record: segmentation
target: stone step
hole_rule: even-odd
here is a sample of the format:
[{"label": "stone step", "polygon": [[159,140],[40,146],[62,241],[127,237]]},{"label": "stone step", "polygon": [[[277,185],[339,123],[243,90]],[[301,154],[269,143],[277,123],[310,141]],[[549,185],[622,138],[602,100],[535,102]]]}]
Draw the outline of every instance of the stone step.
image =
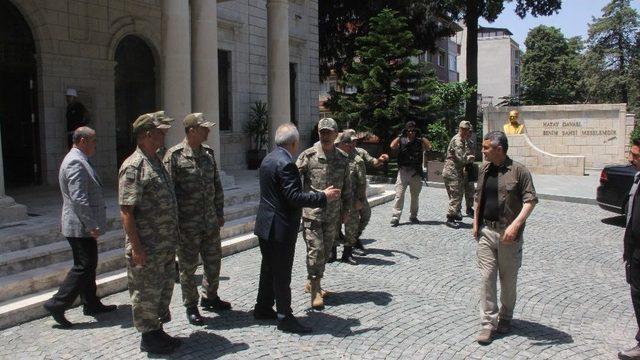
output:
[{"label": "stone step", "polygon": [[[42,317],[48,315],[42,306],[57,290],[57,285],[55,286],[42,289],[40,291],[2,302],[0,302],[0,329],[4,329],[21,323]],[[122,263],[119,269],[98,275],[96,280],[98,296],[103,297],[127,289],[127,275],[124,260],[124,256],[119,249],[120,254],[115,253],[103,254],[113,259],[120,258]],[[258,241],[257,237],[250,233],[232,237],[222,241],[222,249],[223,257],[258,246]],[[4,287],[18,288],[21,285],[17,283],[0,282],[4,293]],[[64,278],[68,267],[65,269],[61,267],[55,269],[59,274],[50,276]],[[31,283],[37,283],[37,279],[24,278]],[[106,257],[99,260],[102,262],[110,262]],[[76,300],[75,305],[79,305],[79,300]],[[109,269],[106,264],[104,269]],[[29,283],[25,282],[25,286]]]},{"label": "stone step", "polygon": [[[53,243],[7,253],[0,254],[0,276],[6,276],[29,270],[47,266],[60,262],[71,260],[73,255],[67,240],[64,240]],[[226,222],[221,231],[221,238],[223,239],[251,231],[255,223],[255,215],[250,215]],[[120,229],[110,231],[98,238],[98,252],[100,253],[124,247],[124,232]],[[243,209],[238,208],[240,213],[255,213],[257,205]]]},{"label": "stone step", "polygon": [[[0,255],[21,250],[33,249],[39,246],[60,242],[66,242],[66,238],[61,235],[59,222],[57,219],[54,221],[49,221],[36,227],[31,226],[28,230],[20,231],[16,228],[10,233],[0,235]],[[253,195],[239,197],[231,201],[237,203],[225,207],[225,219],[228,221],[252,215],[257,212],[259,198]],[[122,229],[121,222],[116,209],[111,210],[107,213],[111,215],[107,221],[106,231]]]},{"label": "stone step", "polygon": [[[72,265],[72,261],[67,260],[0,278],[0,330],[8,327],[48,315],[42,306],[57,290],[59,285]],[[99,254],[98,274],[97,279],[98,295],[102,297],[125,290],[127,286],[127,277],[125,267],[125,260],[122,246]],[[258,246],[258,239],[252,233],[255,222],[255,216],[251,215],[226,222],[221,233],[223,257]],[[395,195],[393,191],[386,191],[384,186],[373,186],[370,192],[377,194],[369,197],[369,202],[372,207],[392,200]],[[120,244],[124,243],[121,233]]]}]

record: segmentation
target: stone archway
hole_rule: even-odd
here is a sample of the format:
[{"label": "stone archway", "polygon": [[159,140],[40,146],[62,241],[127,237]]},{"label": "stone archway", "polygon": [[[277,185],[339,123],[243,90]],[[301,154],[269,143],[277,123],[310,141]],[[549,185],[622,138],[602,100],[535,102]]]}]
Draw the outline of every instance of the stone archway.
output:
[{"label": "stone archway", "polygon": [[130,155],[135,148],[135,140],[132,136],[131,125],[140,114],[155,111],[156,107],[156,87],[155,60],[151,49],[143,39],[134,35],[127,35],[121,39],[116,48],[114,58],[116,63],[115,70],[115,97],[116,119],[116,142],[118,166]]},{"label": "stone archway", "polygon": [[2,136],[2,160],[4,172],[4,180],[7,187],[13,187],[37,184],[41,182],[40,145],[36,81],[37,77],[36,55],[36,46],[31,28],[19,10],[8,0],[0,0],[0,129]]}]

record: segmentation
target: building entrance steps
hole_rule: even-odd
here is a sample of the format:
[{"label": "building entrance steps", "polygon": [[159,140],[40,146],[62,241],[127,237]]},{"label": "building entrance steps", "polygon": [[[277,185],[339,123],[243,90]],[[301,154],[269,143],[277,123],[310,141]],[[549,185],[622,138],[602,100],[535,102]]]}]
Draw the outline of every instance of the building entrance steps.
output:
[{"label": "building entrance steps", "polygon": [[[59,225],[61,206],[61,199],[57,187],[39,187],[16,191],[16,198],[28,207],[31,216],[23,222],[15,223],[0,227],[0,329],[47,315],[41,305],[53,295],[73,264],[71,250],[66,239],[60,234]],[[225,225],[221,231],[223,257],[258,246],[258,240],[253,234],[256,214],[259,202],[259,188],[256,171],[242,171],[231,174],[237,179],[233,187],[225,190]],[[117,203],[117,191],[113,185],[105,191],[108,221],[107,232],[98,239],[99,260],[97,271],[98,296],[104,296],[126,289],[127,285],[124,252],[124,235],[121,225]],[[373,185],[368,188],[369,202],[374,206],[392,200],[394,195],[392,191],[386,191],[384,185]]]}]

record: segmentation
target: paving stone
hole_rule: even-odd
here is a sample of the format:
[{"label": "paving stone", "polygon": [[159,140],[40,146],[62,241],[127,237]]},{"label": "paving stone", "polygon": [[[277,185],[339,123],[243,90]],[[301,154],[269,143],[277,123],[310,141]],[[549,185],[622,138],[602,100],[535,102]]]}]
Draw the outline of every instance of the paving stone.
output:
[{"label": "paving stone", "polygon": [[[633,344],[636,326],[621,258],[623,229],[611,214],[591,205],[543,200],[535,209],[525,232],[524,258],[519,277],[518,297],[512,334],[498,337],[490,346],[480,346],[474,340],[479,327],[479,277],[475,257],[475,242],[471,236],[471,219],[465,217],[463,229],[450,229],[444,225],[447,199],[443,189],[427,188],[421,192],[420,224],[410,224],[406,214],[397,228],[388,226],[392,203],[374,208],[371,223],[362,237],[370,255],[360,258],[357,267],[336,262],[328,265],[322,286],[337,293],[326,299],[326,309],[321,312],[309,309],[309,295],[301,292],[306,276],[303,240],[299,237],[292,279],[292,306],[297,317],[314,328],[314,334],[305,337],[278,332],[274,323],[254,321],[251,312],[256,299],[260,257],[258,248],[223,258],[220,297],[233,303],[233,310],[219,314],[206,312],[207,326],[200,328],[189,325],[186,320],[179,285],[175,289],[171,307],[173,320],[164,327],[166,331],[183,339],[185,343],[171,358],[206,359],[216,357],[232,359],[286,358],[299,359],[505,359],[612,359],[618,350]],[[52,318],[45,318],[0,331],[0,359],[7,359],[142,359],[148,356],[139,352],[139,336],[132,326],[128,293],[122,292],[107,297],[104,301],[121,305],[117,312],[100,317],[99,321],[82,315],[81,307],[66,312],[75,327],[67,330],[53,328]]]}]

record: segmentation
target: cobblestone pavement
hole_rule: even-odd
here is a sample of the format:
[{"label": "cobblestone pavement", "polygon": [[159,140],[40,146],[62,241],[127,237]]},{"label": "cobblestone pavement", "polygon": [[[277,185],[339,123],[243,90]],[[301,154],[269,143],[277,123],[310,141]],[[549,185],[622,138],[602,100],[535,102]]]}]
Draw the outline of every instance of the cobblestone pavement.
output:
[{"label": "cobblestone pavement", "polygon": [[[312,336],[284,335],[271,323],[254,321],[250,312],[256,299],[260,254],[257,248],[223,259],[220,296],[233,303],[234,310],[219,315],[208,313],[207,327],[195,327],[187,324],[181,304],[179,285],[175,289],[172,305],[173,320],[165,328],[168,333],[184,339],[184,345],[171,357],[184,359],[217,358],[346,358],[363,359],[534,358],[584,359],[589,358],[613,359],[620,347],[632,345],[636,327],[621,260],[622,229],[619,218],[592,205],[542,201],[533,213],[526,230],[523,266],[521,270],[513,333],[498,339],[488,346],[479,346],[474,339],[479,328],[478,293],[479,274],[475,262],[475,242],[471,239],[470,219],[465,218],[466,228],[454,230],[443,225],[447,194],[441,189],[426,188],[421,195],[420,224],[410,224],[405,213],[400,227],[389,227],[391,203],[374,208],[371,224],[363,235],[370,253],[357,266],[335,263],[328,266],[323,287],[339,292],[328,299],[325,312],[309,311],[309,297],[302,292],[305,275],[303,241],[299,238],[292,283],[294,313],[316,330]],[[106,315],[100,322],[82,315],[81,308],[68,310],[68,318],[77,325],[68,330],[56,329],[50,317],[0,331],[0,358],[24,359],[57,358],[124,359],[146,358],[139,350],[139,336],[132,327],[127,292],[108,296],[104,302],[120,304],[119,312]]]}]

